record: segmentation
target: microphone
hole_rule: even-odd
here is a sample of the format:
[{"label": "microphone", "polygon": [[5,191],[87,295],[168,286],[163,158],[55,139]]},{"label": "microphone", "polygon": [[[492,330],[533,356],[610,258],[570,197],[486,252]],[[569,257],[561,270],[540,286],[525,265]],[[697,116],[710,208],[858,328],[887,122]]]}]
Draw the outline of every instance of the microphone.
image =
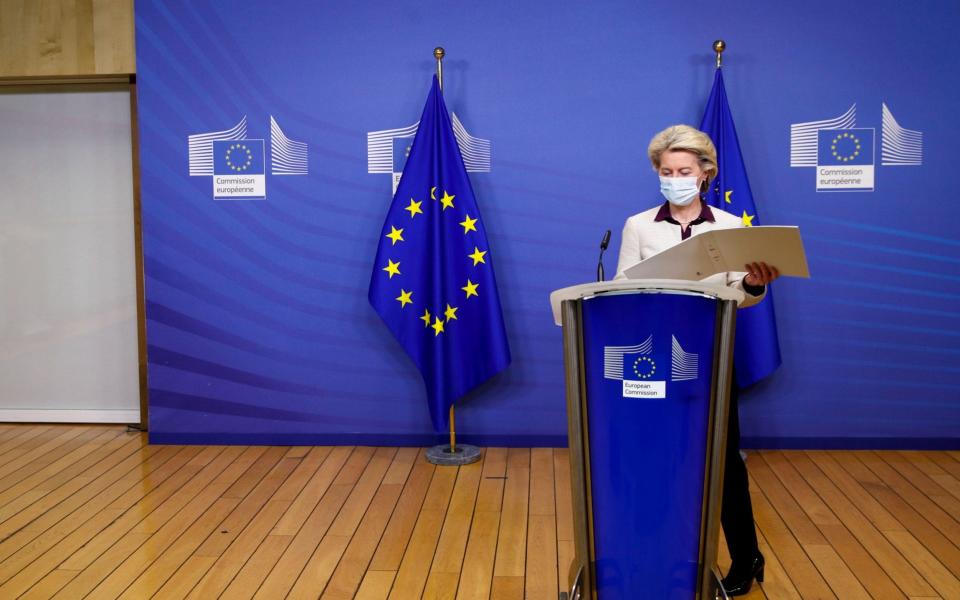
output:
[{"label": "microphone", "polygon": [[600,252],[597,269],[597,281],[601,282],[605,280],[605,277],[603,261],[603,255],[609,244],[611,235],[611,231],[607,229],[600,244]]}]

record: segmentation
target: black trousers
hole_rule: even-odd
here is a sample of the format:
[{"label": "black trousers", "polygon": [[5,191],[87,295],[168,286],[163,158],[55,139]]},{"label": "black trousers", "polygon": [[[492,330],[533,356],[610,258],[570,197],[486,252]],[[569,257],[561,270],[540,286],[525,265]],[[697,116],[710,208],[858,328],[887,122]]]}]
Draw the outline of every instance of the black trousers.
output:
[{"label": "black trousers", "polygon": [[756,534],[746,466],[740,455],[740,435],[738,401],[738,392],[734,375],[730,398],[724,479],[721,512],[721,523],[733,565],[748,563],[759,553],[758,543]]}]

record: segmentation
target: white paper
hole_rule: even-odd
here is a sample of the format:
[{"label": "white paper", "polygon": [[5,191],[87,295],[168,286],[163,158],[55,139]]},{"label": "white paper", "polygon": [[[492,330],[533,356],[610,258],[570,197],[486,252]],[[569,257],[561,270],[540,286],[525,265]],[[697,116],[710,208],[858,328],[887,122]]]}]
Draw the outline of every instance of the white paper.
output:
[{"label": "white paper", "polygon": [[759,226],[755,227],[712,230],[693,236],[666,250],[650,257],[625,270],[624,274],[630,279],[661,278],[699,280],[715,274],[731,271],[744,271],[746,264],[753,262],[764,262],[777,268],[781,275],[808,278],[809,270],[799,228],[794,226]]}]

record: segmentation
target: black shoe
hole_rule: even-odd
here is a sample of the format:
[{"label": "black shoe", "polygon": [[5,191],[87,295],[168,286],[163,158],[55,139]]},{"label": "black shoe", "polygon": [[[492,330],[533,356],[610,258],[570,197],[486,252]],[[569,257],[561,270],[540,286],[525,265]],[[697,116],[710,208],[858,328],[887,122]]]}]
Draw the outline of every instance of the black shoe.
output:
[{"label": "black shoe", "polygon": [[722,585],[728,596],[739,596],[747,594],[750,590],[754,579],[759,583],[763,583],[765,562],[763,555],[758,552],[757,556],[748,564],[742,566],[738,565],[732,565],[727,575],[722,581]]}]

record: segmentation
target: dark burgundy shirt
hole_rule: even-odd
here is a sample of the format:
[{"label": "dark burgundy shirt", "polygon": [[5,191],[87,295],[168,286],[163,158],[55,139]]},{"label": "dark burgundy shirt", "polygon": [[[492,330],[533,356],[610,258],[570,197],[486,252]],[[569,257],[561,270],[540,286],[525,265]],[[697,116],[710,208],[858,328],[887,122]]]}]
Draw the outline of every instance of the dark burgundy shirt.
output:
[{"label": "dark burgundy shirt", "polygon": [[654,219],[656,222],[665,221],[679,226],[681,231],[681,240],[688,239],[692,234],[692,226],[700,224],[707,221],[712,222],[716,222],[709,205],[701,201],[701,211],[698,217],[689,223],[686,228],[682,227],[680,223],[672,217],[670,210],[670,204],[668,200],[661,207]]}]

